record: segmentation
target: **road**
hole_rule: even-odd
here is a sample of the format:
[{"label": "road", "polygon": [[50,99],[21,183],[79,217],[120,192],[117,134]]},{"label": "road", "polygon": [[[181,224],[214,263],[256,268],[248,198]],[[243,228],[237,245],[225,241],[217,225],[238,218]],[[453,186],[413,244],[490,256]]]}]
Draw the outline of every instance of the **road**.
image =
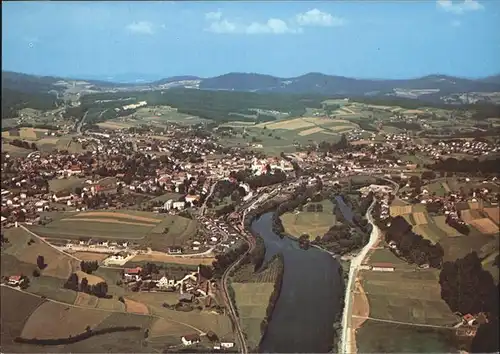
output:
[{"label": "road", "polygon": [[203,216],[205,214],[206,206],[207,201],[210,199],[215,189],[215,187],[218,181],[214,181],[216,182],[211,185],[210,191],[203,204],[200,211],[200,215]]},{"label": "road", "polygon": [[352,317],[357,318],[369,319],[373,321],[383,322],[397,324],[413,326],[420,327],[436,328],[445,329],[455,330],[456,328],[455,327],[438,325],[423,324],[419,323],[404,322],[377,318],[353,315]]},{"label": "road", "polygon": [[235,326],[235,331],[238,338],[239,346],[240,350],[242,354],[248,354],[248,349],[245,337],[241,328],[239,319],[234,308],[234,305],[229,295],[227,282],[229,274],[236,268],[247,255],[252,251],[253,247],[251,242],[249,242],[250,247],[237,261],[227,268],[222,277],[222,287],[223,291],[224,299],[228,307],[230,316]]},{"label": "road", "polygon": [[80,122],[77,123],[76,131],[78,135],[81,135],[81,129],[84,123],[88,113],[88,111],[86,111],[83,117]]},{"label": "road", "polygon": [[343,312],[342,325],[341,350],[342,353],[352,353],[351,347],[357,343],[352,343],[351,329],[352,305],[353,296],[352,295],[354,291],[354,281],[357,277],[360,265],[361,265],[369,250],[373,247],[380,237],[380,233],[378,227],[374,224],[371,212],[375,204],[375,199],[368,209],[366,215],[368,221],[372,226],[372,231],[370,235],[370,240],[356,257],[352,259],[350,265],[348,282],[346,286],[345,304]]},{"label": "road", "polygon": [[[376,202],[375,198],[374,200],[368,209],[366,215],[367,220],[372,226],[372,231],[370,235],[370,240],[356,257],[352,259],[350,265],[348,283],[346,287],[345,303],[344,308],[342,322],[341,353],[351,353],[353,345],[355,348],[356,342],[352,343],[351,319],[353,294],[354,292],[354,282],[358,275],[359,267],[362,263],[368,252],[376,243],[380,236],[380,231],[374,223],[371,212]],[[395,182],[386,178],[378,177],[394,185],[394,194],[396,197],[400,186]]]}]

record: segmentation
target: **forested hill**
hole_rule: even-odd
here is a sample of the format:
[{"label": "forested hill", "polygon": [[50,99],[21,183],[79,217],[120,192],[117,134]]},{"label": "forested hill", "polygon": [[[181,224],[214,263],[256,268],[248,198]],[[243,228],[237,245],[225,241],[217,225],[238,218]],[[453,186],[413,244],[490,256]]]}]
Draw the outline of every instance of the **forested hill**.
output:
[{"label": "forested hill", "polygon": [[40,92],[25,92],[3,88],[2,89],[2,106],[1,117],[4,118],[16,117],[19,110],[26,107],[44,111],[56,108],[61,102],[55,94]]},{"label": "forested hill", "polygon": [[398,89],[411,90],[437,90],[441,95],[445,94],[469,92],[500,92],[500,82],[493,77],[480,80],[475,80],[439,75],[431,75],[419,78],[398,80],[381,80],[359,79],[337,76],[326,75],[321,73],[309,73],[301,76],[290,78],[282,78],[266,75],[250,73],[231,73],[220,76],[201,80],[199,87],[203,89],[223,90],[258,91],[267,91],[297,93],[318,93],[332,95],[358,95],[389,94]]}]

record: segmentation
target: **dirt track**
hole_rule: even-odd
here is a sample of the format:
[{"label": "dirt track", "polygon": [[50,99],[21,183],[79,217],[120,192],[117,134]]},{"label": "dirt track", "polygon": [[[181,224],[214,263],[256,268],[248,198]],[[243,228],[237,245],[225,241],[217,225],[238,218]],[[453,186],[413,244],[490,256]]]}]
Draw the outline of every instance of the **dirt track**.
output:
[{"label": "dirt track", "polygon": [[69,218],[65,219],[61,219],[60,221],[85,221],[101,223],[108,223],[123,224],[141,226],[153,227],[154,225],[145,223],[141,223],[129,222],[111,219],[107,219],[89,218]]},{"label": "dirt track", "polygon": [[161,220],[154,218],[143,217],[141,216],[124,213],[114,212],[83,212],[76,215],[82,217],[89,216],[93,216],[114,217],[121,218],[140,221],[158,223],[162,222],[161,221]]}]

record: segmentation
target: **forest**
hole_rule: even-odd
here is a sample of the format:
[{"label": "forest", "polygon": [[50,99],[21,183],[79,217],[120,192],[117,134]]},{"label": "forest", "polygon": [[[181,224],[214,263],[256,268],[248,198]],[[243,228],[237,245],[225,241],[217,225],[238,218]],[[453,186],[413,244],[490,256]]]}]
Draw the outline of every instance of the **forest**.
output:
[{"label": "forest", "polygon": [[58,105],[62,104],[62,101],[57,99],[56,95],[47,93],[34,92],[34,93],[23,92],[6,88],[2,88],[2,105],[1,109],[2,119],[7,118],[14,118],[18,116],[18,111],[24,108],[31,108],[44,111],[54,109],[58,107]]},{"label": "forest", "polygon": [[[238,92],[232,91],[217,91],[186,89],[178,89],[162,91],[135,92],[123,93],[102,93],[82,96],[82,106],[88,107],[111,108],[119,108],[125,104],[118,99],[133,98],[125,102],[128,104],[146,100],[149,106],[167,105],[178,109],[179,113],[197,116],[219,122],[231,121],[235,120],[234,113],[250,115],[255,115],[254,109],[271,110],[287,113],[291,116],[299,116],[305,113],[307,107],[321,107],[321,101],[326,99],[322,96],[313,97],[304,95],[271,93]],[[264,121],[271,119],[268,115],[259,114],[257,119]],[[238,120],[246,120],[255,121],[253,117],[238,116]],[[114,100],[110,102],[101,102],[104,100]],[[96,122],[97,117],[93,117],[92,121]]]}]

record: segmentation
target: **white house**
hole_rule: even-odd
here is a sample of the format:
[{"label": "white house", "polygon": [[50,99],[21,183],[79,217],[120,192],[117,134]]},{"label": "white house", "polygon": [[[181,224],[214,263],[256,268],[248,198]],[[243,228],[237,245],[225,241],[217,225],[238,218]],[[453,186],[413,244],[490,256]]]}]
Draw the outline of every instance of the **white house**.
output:
[{"label": "white house", "polygon": [[164,276],[158,280],[157,285],[160,288],[166,288],[175,286],[175,279],[169,279],[165,276]]},{"label": "white house", "polygon": [[232,342],[221,342],[220,345],[222,348],[232,348],[234,347],[234,343]]},{"label": "white house", "polygon": [[181,340],[184,346],[187,346],[201,342],[200,341],[200,336],[197,334],[190,334],[192,335],[187,335],[182,337]]}]

